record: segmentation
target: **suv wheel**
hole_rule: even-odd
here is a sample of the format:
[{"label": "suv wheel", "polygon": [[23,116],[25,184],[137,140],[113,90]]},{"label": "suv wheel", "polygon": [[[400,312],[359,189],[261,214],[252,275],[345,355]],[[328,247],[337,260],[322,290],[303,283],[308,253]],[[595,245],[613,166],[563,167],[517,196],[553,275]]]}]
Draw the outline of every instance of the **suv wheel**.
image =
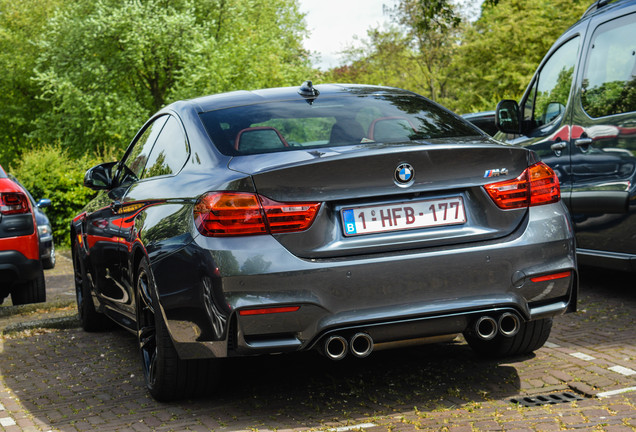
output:
[{"label": "suv wheel", "polygon": [[11,293],[12,303],[15,305],[21,305],[25,304],[45,302],[46,299],[44,272],[41,268],[37,277],[30,281],[21,284],[17,284],[13,289]]}]

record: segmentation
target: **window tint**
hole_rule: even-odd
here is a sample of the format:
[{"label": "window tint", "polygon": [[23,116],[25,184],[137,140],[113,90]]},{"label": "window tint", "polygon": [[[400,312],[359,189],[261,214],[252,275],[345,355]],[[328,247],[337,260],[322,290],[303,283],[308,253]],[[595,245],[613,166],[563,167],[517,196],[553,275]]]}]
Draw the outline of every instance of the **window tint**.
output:
[{"label": "window tint", "polygon": [[327,96],[322,95],[310,104],[302,99],[270,102],[204,112],[200,116],[212,140],[221,152],[227,155],[253,154],[345,145],[394,142],[406,145],[418,145],[426,139],[480,135],[478,131],[468,123],[422,97],[409,93],[375,95],[371,94]]},{"label": "window tint", "polygon": [[544,65],[539,74],[524,106],[524,119],[537,127],[540,127],[555,121],[563,112],[567,103],[573,78],[574,68],[576,63],[580,37],[575,37],[564,44],[556,51]]},{"label": "window tint", "polygon": [[584,109],[592,117],[601,117],[633,111],[636,111],[636,14],[631,15],[606,23],[598,27],[593,36],[589,50],[584,75],[581,101]]},{"label": "window tint", "polygon": [[118,176],[118,182],[120,186],[126,186],[140,179],[155,141],[167,119],[167,116],[162,116],[157,119],[145,129],[143,133],[136,142],[125,158],[120,164],[120,170]]},{"label": "window tint", "polygon": [[151,152],[142,178],[147,178],[164,175],[169,175],[178,173],[185,163],[188,155],[187,142],[178,120],[174,117],[170,116],[158,137]]}]

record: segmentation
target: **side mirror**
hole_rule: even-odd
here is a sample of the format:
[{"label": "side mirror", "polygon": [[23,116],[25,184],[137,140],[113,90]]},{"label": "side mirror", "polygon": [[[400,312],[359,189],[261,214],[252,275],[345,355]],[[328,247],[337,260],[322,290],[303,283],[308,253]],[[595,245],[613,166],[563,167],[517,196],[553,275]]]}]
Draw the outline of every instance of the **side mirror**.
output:
[{"label": "side mirror", "polygon": [[565,110],[565,106],[558,102],[550,102],[546,109],[545,116],[545,120],[544,125],[553,121],[562,114]]},{"label": "side mirror", "polygon": [[100,164],[89,169],[86,173],[84,179],[84,186],[94,190],[102,190],[111,189],[113,180],[112,177],[112,169],[116,164],[118,162],[109,162]]},{"label": "side mirror", "polygon": [[51,206],[51,200],[47,198],[42,198],[44,199],[40,199],[36,204],[37,207],[40,208],[45,208]]},{"label": "side mirror", "polygon": [[520,110],[517,102],[513,100],[501,100],[496,107],[495,119],[495,123],[498,129],[504,133],[521,134],[519,117],[520,119]]}]

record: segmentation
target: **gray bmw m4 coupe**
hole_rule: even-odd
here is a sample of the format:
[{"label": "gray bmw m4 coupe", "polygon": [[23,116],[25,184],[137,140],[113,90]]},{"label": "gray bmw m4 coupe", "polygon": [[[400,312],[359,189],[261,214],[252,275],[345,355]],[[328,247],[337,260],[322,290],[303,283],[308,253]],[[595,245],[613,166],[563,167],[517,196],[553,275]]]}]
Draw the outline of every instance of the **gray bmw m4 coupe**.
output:
[{"label": "gray bmw m4 coupe", "polygon": [[182,398],[203,391],[209,377],[219,374],[217,358],[298,351],[317,350],[333,361],[349,356],[365,357],[377,348],[461,335],[480,354],[499,357],[531,352],[541,347],[549,336],[553,317],[576,309],[578,287],[573,232],[555,173],[530,150],[498,143],[453,113],[417,94],[394,88],[353,85],[313,85],[309,81],[299,87],[225,93],[171,104],[152,117],[136,135],[120,161],[97,165],[86,172],[85,185],[98,193],[72,221],[71,232],[78,308],[84,330],[99,331],[113,321],[137,335],[145,379],[151,395],[160,400]]}]

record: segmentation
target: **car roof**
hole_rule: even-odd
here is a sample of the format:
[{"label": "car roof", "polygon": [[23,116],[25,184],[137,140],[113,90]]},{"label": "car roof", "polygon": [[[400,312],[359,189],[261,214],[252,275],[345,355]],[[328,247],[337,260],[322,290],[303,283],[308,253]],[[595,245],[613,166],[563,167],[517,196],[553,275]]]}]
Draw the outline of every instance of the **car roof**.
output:
[{"label": "car roof", "polygon": [[587,9],[582,16],[581,19],[584,19],[594,15],[601,14],[615,9],[621,7],[625,7],[631,5],[636,5],[636,0],[597,0],[591,5]]},{"label": "car roof", "polygon": [[[295,100],[304,97],[299,94],[300,85],[296,87],[273,88],[249,91],[237,91],[206,96],[180,102],[189,105],[194,105],[199,112],[204,112],[213,110],[260,103],[270,101]],[[359,95],[386,94],[415,94],[405,90],[389,87],[352,84],[323,84],[314,86],[319,92],[317,98],[344,94]],[[181,104],[178,102],[172,105]]]}]

